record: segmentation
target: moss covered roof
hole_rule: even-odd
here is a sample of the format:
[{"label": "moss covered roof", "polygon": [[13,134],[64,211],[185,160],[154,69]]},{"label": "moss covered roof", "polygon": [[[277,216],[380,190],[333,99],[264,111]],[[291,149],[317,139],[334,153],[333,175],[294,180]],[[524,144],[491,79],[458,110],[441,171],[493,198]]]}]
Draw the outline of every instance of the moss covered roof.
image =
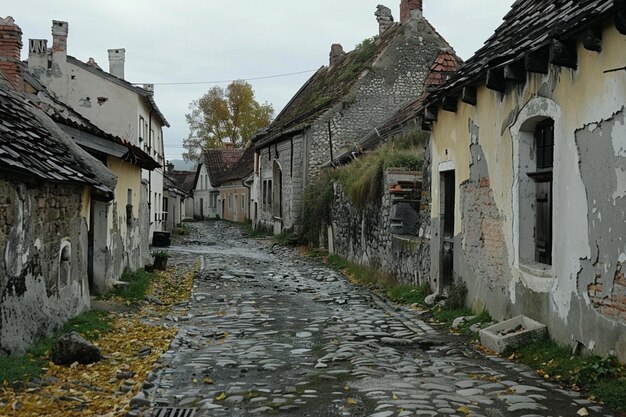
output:
[{"label": "moss covered roof", "polygon": [[376,39],[367,39],[333,65],[321,67],[301,88],[269,127],[265,133],[256,137],[256,146],[261,146],[272,141],[274,137],[282,132],[294,130],[307,125],[316,120],[319,116],[338,103],[351,92],[353,87],[393,40],[402,32],[401,24],[395,24]]}]

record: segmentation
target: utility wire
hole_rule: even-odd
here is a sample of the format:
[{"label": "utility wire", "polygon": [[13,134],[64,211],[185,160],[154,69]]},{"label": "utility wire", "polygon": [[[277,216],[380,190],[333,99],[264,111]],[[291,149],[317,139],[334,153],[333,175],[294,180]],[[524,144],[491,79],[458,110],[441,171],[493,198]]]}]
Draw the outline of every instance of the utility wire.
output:
[{"label": "utility wire", "polygon": [[[290,73],[282,74],[267,76],[246,78],[242,78],[227,80],[206,81],[190,82],[174,82],[154,83],[150,83],[156,86],[159,85],[192,85],[211,84],[215,84],[228,83],[240,80],[245,81],[268,79],[284,77],[303,74],[313,72],[318,70],[313,68],[313,70],[309,70]],[[133,83],[133,85],[142,85],[147,83]]]}]

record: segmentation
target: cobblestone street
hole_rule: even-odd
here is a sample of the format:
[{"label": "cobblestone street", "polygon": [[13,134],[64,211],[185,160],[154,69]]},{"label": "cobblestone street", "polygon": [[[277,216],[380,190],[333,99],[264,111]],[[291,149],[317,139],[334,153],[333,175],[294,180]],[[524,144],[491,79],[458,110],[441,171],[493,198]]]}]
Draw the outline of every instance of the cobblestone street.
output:
[{"label": "cobblestone street", "polygon": [[577,394],[546,382],[530,369],[497,357],[488,357],[476,351],[460,338],[432,328],[418,313],[392,304],[365,289],[354,286],[343,277],[317,260],[300,256],[295,249],[275,246],[268,240],[244,239],[238,227],[222,222],[193,224],[194,233],[180,244],[169,248],[171,263],[188,265],[201,262],[189,305],[180,305],[168,322],[179,330],[170,350],[161,359],[162,370],[158,372],[154,399],[157,407],[196,408],[196,416],[242,416],[255,415],[308,416],[367,416],[378,417],[401,416],[575,416],[584,406],[590,415],[607,416],[611,414]]}]

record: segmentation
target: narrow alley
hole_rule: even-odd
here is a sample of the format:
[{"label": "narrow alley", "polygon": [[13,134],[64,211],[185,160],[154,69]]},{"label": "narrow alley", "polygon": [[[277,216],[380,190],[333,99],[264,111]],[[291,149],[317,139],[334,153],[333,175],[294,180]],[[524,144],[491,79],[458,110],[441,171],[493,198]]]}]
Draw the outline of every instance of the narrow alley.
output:
[{"label": "narrow alley", "polygon": [[178,410],[179,415],[216,416],[278,415],[285,416],[366,416],[379,417],[402,416],[575,416],[583,408],[592,415],[610,415],[603,408],[592,404],[578,393],[564,390],[544,380],[530,369],[498,357],[487,357],[475,350],[462,339],[433,328],[414,311],[390,303],[366,289],[354,286],[345,278],[316,259],[300,256],[296,249],[277,246],[270,240],[255,240],[244,238],[238,226],[222,222],[194,223],[192,235],[169,249],[174,264],[201,263],[189,305],[181,305],[169,319],[179,329],[170,350],[162,357],[154,391],[155,416],[174,415],[171,410]]}]

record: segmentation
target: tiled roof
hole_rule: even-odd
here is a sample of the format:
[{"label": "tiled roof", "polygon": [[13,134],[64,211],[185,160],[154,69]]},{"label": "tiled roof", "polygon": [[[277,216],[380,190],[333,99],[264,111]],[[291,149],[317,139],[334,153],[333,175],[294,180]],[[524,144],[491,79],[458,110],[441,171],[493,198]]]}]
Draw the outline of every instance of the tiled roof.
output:
[{"label": "tiled roof", "polygon": [[161,165],[140,148],[121,138],[105,132],[96,126],[83,116],[51,95],[43,85],[24,68],[22,74],[25,82],[29,84],[37,93],[37,95],[29,98],[37,103],[38,107],[54,120],[59,123],[99,137],[126,147],[129,151],[120,158],[145,169],[152,170],[159,167]]},{"label": "tiled roof", "polygon": [[170,127],[170,125],[156,104],[153,93],[132,84],[107,72],[103,71],[99,66],[82,62],[76,58],[68,55],[67,57],[67,61],[109,81],[114,83],[136,93],[145,98],[162,122],[163,125]]},{"label": "tiled roof", "polygon": [[179,190],[189,193],[193,190],[196,173],[195,171],[172,171],[166,174],[173,183]]},{"label": "tiled roof", "polygon": [[255,150],[254,146],[250,145],[244,151],[242,155],[233,167],[228,173],[224,175],[222,179],[222,183],[227,182],[233,181],[242,180],[246,178],[252,174],[254,170],[254,158]]},{"label": "tiled roof", "polygon": [[48,181],[90,185],[110,198],[115,185],[115,177],[100,163],[87,154],[75,144],[45,115],[23,96],[10,89],[4,82],[0,82],[0,169],[6,173]]},{"label": "tiled roof", "polygon": [[517,0],[504,18],[504,22],[485,43],[445,85],[434,93],[428,101],[432,102],[440,100],[444,96],[458,91],[464,86],[478,83],[485,79],[488,69],[504,66],[523,58],[525,53],[536,51],[548,45],[552,38],[562,40],[587,28],[600,18],[608,14],[614,6],[614,0],[555,0],[548,2],[541,0]]},{"label": "tiled roof", "polygon": [[243,149],[225,148],[219,149],[210,149],[204,152],[204,159],[209,177],[210,182],[213,187],[216,187],[228,180],[230,173],[244,153]]}]

